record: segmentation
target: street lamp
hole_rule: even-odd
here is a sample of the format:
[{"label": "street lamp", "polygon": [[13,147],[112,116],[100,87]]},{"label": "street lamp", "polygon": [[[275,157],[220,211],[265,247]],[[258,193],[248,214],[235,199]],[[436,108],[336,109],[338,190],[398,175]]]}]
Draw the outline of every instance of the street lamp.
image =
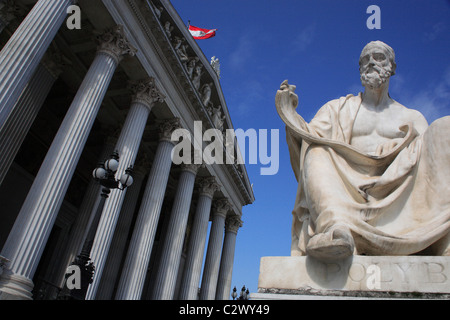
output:
[{"label": "street lamp", "polygon": [[122,191],[133,184],[132,171],[132,166],[128,167],[118,180],[114,179],[119,165],[119,156],[117,152],[114,152],[109,159],[102,163],[96,168],[92,172],[94,178],[102,187],[100,200],[95,215],[93,219],[87,236],[80,254],[75,259],[71,265],[75,265],[80,268],[81,278],[81,289],[71,289],[70,296],[72,299],[79,300],[84,300],[89,284],[92,283],[95,270],[95,267],[90,258],[90,254],[95,236],[101,216],[105,202],[109,195],[111,189],[118,189]]},{"label": "street lamp", "polygon": [[231,295],[233,300],[235,300],[237,296],[237,292],[236,285],[233,289],[232,294]]},{"label": "street lamp", "polygon": [[240,295],[238,298],[237,297],[237,291],[236,286],[234,287],[231,295],[234,301],[237,298],[237,301],[238,300],[248,300],[249,292],[248,288],[247,290],[244,284],[241,290]]},{"label": "street lamp", "polygon": [[119,165],[119,156],[117,152],[114,152],[111,156],[111,158],[105,161],[103,165],[102,162],[97,168],[93,170],[93,175],[94,179],[100,183],[104,188],[124,190],[126,188],[132,185],[133,181],[132,175],[132,168],[131,166],[127,168],[118,181],[114,178]]}]

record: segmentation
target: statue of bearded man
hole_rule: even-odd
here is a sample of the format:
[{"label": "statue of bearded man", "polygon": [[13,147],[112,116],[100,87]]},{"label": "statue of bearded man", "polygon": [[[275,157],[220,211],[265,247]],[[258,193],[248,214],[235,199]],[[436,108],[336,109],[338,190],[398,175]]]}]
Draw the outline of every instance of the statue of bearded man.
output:
[{"label": "statue of bearded man", "polygon": [[444,117],[433,122],[430,126],[420,112],[405,107],[391,98],[388,92],[390,77],[395,74],[396,65],[393,48],[380,41],[374,41],[366,45],[362,51],[359,61],[361,80],[365,90],[356,96],[351,95],[327,102],[308,124],[295,110],[299,101],[294,86],[284,81],[276,95],[276,105],[278,113],[286,125],[286,133],[292,167],[298,182],[298,187],[293,217],[291,255],[308,255],[324,261],[341,259],[354,255],[409,255],[418,253],[432,255],[450,255],[450,147],[450,116]]}]

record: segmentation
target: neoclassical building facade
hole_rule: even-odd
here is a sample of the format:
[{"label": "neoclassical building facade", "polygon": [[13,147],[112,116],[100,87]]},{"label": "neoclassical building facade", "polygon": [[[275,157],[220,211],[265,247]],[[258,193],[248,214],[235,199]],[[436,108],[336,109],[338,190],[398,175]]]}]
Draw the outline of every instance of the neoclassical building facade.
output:
[{"label": "neoclassical building facade", "polygon": [[[207,60],[169,0],[0,0],[0,225],[0,299],[61,299],[67,292],[67,270],[87,245],[95,272],[85,294],[87,300],[112,300],[229,299],[237,233],[242,224],[242,208],[255,200],[245,166],[236,162],[239,146],[223,146],[224,157],[233,161],[217,163],[205,157],[199,162],[175,164],[172,157],[179,140],[173,139],[172,132],[183,128],[194,136],[191,142],[204,148],[208,141],[203,141],[201,134],[210,128],[224,132],[233,127],[220,84],[217,60]],[[131,166],[133,183],[126,189],[111,188],[108,198],[102,197],[102,188],[91,172],[115,152],[120,156],[115,176],[118,180]],[[203,132],[195,135],[195,124],[200,122]]]}]

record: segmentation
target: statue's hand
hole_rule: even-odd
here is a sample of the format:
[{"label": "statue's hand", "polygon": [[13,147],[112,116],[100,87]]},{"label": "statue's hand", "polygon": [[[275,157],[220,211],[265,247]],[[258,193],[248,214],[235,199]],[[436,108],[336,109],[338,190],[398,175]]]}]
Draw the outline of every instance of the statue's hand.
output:
[{"label": "statue's hand", "polygon": [[375,152],[375,155],[378,156],[382,156],[390,152],[401,143],[404,139],[402,138],[397,138],[390,140],[379,145],[378,146]]},{"label": "statue's hand", "polygon": [[277,91],[276,98],[276,102],[280,104],[283,107],[291,106],[294,110],[297,107],[298,103],[298,97],[294,92],[297,86],[293,85],[289,85],[287,80],[285,80],[281,85],[279,90]]}]

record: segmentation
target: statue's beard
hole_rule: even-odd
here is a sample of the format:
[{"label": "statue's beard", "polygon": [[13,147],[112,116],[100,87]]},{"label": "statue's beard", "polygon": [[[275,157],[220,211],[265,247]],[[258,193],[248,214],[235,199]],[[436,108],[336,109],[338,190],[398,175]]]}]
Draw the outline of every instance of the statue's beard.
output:
[{"label": "statue's beard", "polygon": [[361,81],[363,86],[366,87],[366,86],[372,89],[378,88],[388,80],[391,75],[391,71],[386,68],[383,68],[378,66],[374,66],[368,68],[361,73]]}]

